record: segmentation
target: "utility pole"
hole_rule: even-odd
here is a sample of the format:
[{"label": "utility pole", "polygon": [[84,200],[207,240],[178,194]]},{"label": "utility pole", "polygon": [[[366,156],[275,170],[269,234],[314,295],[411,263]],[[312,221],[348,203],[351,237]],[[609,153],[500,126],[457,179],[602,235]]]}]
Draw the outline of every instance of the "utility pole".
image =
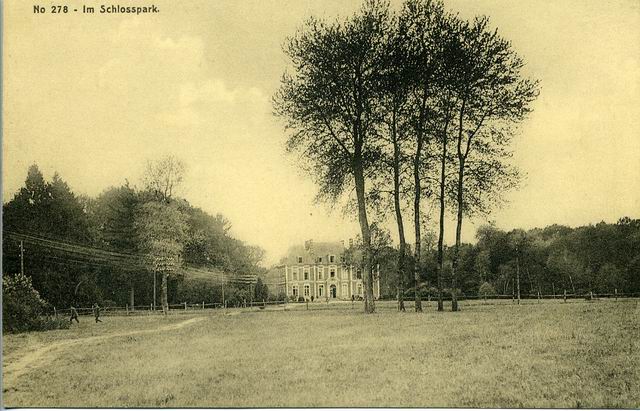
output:
[{"label": "utility pole", "polygon": [[155,268],[154,267],[153,274],[153,309],[155,312],[156,302],[156,293],[157,283],[156,276],[157,272]]},{"label": "utility pole", "polygon": [[519,252],[518,245],[516,245],[516,258],[517,278],[517,295],[518,305],[520,305],[520,279],[519,260]]},{"label": "utility pole", "polygon": [[226,315],[226,310],[225,293],[225,279],[223,276],[222,285],[222,295],[223,311]]},{"label": "utility pole", "polygon": [[24,249],[23,242],[24,241],[20,240],[20,253],[21,271],[21,275],[24,276]]}]

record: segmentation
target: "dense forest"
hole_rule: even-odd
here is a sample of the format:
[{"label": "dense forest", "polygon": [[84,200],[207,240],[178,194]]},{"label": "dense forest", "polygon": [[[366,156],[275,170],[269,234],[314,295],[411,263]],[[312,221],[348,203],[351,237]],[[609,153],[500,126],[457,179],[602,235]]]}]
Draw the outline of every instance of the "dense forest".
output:
[{"label": "dense forest", "polygon": [[[555,224],[547,227],[528,230],[515,229],[507,232],[490,225],[481,226],[477,231],[475,244],[463,243],[460,248],[459,283],[459,293],[469,297],[488,295],[517,296],[518,282],[522,298],[555,295],[559,297],[566,291],[568,295],[589,296],[593,293],[597,295],[627,295],[640,293],[640,220],[623,217],[614,224],[602,223],[574,228]],[[423,240],[424,257],[421,265],[425,267],[425,274],[421,279],[420,292],[424,298],[436,296],[436,281],[437,253],[435,235],[431,233]],[[381,241],[377,250],[377,263],[383,265],[382,290],[387,298],[395,297],[397,280],[396,249],[389,246],[389,241]],[[445,247],[444,281],[450,280],[453,247]],[[413,276],[408,271],[405,275],[406,282]],[[377,237],[389,238],[388,234]]]},{"label": "dense forest", "polygon": [[[189,204],[187,200],[175,196],[175,190],[181,181],[184,168],[181,162],[170,156],[148,164],[143,189],[138,190],[127,182],[121,186],[108,188],[95,198],[74,194],[67,183],[57,173],[47,182],[36,164],[30,167],[23,187],[3,207],[3,275],[23,273],[31,278],[34,287],[51,307],[90,306],[96,302],[102,305],[150,305],[154,297],[154,271],[157,276],[156,293],[163,306],[173,302],[219,301],[222,281],[227,282],[227,300],[252,298],[251,293],[265,294],[264,286],[245,280],[265,271],[260,265],[264,252],[261,248],[246,244],[230,235],[231,224],[221,213],[213,216]],[[205,279],[193,279],[186,275],[187,268],[195,268],[205,273]]]}]

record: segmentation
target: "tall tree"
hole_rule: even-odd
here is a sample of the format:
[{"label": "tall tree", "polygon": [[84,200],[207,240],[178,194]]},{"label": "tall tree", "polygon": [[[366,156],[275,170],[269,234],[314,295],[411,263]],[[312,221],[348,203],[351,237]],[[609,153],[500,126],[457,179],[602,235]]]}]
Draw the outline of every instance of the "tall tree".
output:
[{"label": "tall tree", "polygon": [[457,312],[456,271],[458,265],[463,215],[475,205],[469,200],[477,197],[465,198],[465,178],[471,167],[470,156],[475,155],[477,167],[470,173],[478,191],[490,189],[492,185],[499,185],[514,174],[508,171],[509,165],[502,160],[509,157],[508,149],[512,133],[511,126],[524,119],[531,110],[530,104],[538,94],[538,82],[523,78],[521,72],[524,62],[511,47],[510,43],[498,35],[497,30],[490,31],[488,17],[481,17],[462,26],[457,39],[456,62],[457,72],[456,97],[458,102],[457,115],[457,129],[455,133],[456,155],[458,163],[456,198],[456,240],[452,265],[452,310]]},{"label": "tall tree", "polygon": [[136,223],[138,234],[141,241],[141,250],[146,256],[151,269],[162,275],[161,296],[161,302],[164,312],[168,312],[168,279],[170,275],[176,275],[182,264],[182,259],[187,229],[187,218],[178,200],[170,203],[151,201],[146,203],[141,208]]},{"label": "tall tree", "polygon": [[[405,311],[404,297],[405,279],[407,268],[407,247],[404,223],[403,210],[404,196],[409,184],[406,180],[407,168],[407,146],[408,132],[407,111],[410,106],[410,91],[412,84],[410,57],[407,34],[408,21],[404,15],[399,18],[393,18],[386,38],[381,81],[383,93],[380,100],[380,105],[383,115],[384,128],[381,133],[381,138],[385,140],[388,147],[383,149],[380,163],[384,168],[379,175],[382,180],[392,180],[390,191],[392,198],[392,206],[398,232],[399,245],[396,270],[397,278],[396,291],[399,311]],[[381,191],[380,187],[386,186],[383,181],[376,181],[373,185],[375,190]]]},{"label": "tall tree", "polygon": [[[86,259],[78,259],[61,248],[59,242],[91,243],[89,223],[82,204],[64,180],[56,173],[50,183],[46,181],[36,164],[29,167],[25,184],[9,203],[3,204],[3,231],[5,238],[3,242],[3,271],[8,272],[19,272],[22,265],[26,274],[32,277],[33,283],[47,301],[58,307],[67,306],[74,299],[76,286],[82,276],[91,277],[93,266],[87,263]],[[48,238],[42,242],[23,242],[21,251],[19,241],[7,241],[9,233]]]},{"label": "tall tree", "polygon": [[143,179],[143,182],[146,189],[154,194],[158,200],[164,201],[168,202],[175,194],[176,190],[184,180],[185,166],[184,162],[172,155],[167,155],[155,161],[148,161],[146,167]]},{"label": "tall tree", "polygon": [[[96,246],[127,254],[138,254],[139,250],[139,241],[135,223],[141,205],[139,195],[127,184],[120,187],[112,187],[100,194],[93,205],[94,224],[98,227],[96,234]],[[116,268],[112,276],[114,282],[120,279],[129,285],[129,303],[131,307],[135,307],[135,286],[140,279],[139,267],[131,267],[130,269]]]},{"label": "tall tree", "polygon": [[378,105],[380,90],[379,84],[384,38],[389,22],[388,5],[372,0],[366,2],[357,14],[342,22],[327,23],[316,18],[310,18],[297,33],[286,41],[284,51],[291,61],[293,74],[285,73],[282,78],[281,85],[274,98],[275,114],[286,120],[286,128],[292,131],[287,143],[288,151],[299,151],[306,157],[309,169],[319,185],[319,198],[334,200],[343,194],[349,185],[355,187],[359,224],[364,247],[365,313],[375,312],[373,293],[373,273],[371,267],[371,232],[367,213],[366,188],[367,172],[379,156],[376,144],[376,127],[379,123]]}]

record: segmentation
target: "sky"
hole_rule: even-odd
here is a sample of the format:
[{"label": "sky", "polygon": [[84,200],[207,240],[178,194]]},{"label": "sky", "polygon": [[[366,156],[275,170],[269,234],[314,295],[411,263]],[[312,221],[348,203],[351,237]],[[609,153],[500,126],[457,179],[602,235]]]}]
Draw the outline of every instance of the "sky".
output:
[{"label": "sky", "polygon": [[[340,204],[314,204],[317,188],[300,167],[302,159],[285,153],[283,122],[272,115],[271,98],[288,63],[280,46],[311,15],[331,19],[348,16],[359,7],[360,1],[316,0],[272,0],[158,1],[159,14],[133,16],[120,14],[50,14],[50,2],[38,2],[47,8],[46,14],[34,14],[32,2],[4,1],[3,88],[3,202],[10,200],[23,184],[28,167],[35,162],[49,179],[57,171],[75,193],[95,196],[110,186],[140,183],[145,163],[171,153],[186,162],[187,171],[180,195],[211,214],[222,213],[231,221],[233,236],[267,250],[265,264],[276,263],[289,247],[307,240],[338,241],[358,234],[357,216],[344,216]],[[502,229],[543,227],[554,223],[576,226],[604,221],[613,223],[621,216],[640,217],[640,3],[636,1],[460,0],[445,2],[446,7],[467,18],[485,14],[526,62],[525,74],[541,81],[541,92],[528,119],[520,127],[514,144],[514,161],[527,178],[521,188],[504,196],[508,203],[488,216],[464,222],[463,240],[473,242],[476,228],[490,220]],[[100,6],[99,2],[70,0],[69,7]],[[445,238],[452,243],[455,227],[449,220]]]}]

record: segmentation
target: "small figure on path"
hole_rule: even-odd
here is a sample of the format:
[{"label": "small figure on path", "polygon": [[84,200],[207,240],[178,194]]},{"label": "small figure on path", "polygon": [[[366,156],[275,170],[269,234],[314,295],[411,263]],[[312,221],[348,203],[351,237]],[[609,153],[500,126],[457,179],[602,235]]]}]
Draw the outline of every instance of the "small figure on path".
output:
[{"label": "small figure on path", "polygon": [[70,323],[72,323],[74,319],[75,319],[78,324],[79,322],[78,315],[77,311],[75,307],[71,306],[71,312]]},{"label": "small figure on path", "polygon": [[96,302],[93,306],[93,313],[95,317],[95,323],[102,322],[99,318],[100,314],[100,307]]}]

